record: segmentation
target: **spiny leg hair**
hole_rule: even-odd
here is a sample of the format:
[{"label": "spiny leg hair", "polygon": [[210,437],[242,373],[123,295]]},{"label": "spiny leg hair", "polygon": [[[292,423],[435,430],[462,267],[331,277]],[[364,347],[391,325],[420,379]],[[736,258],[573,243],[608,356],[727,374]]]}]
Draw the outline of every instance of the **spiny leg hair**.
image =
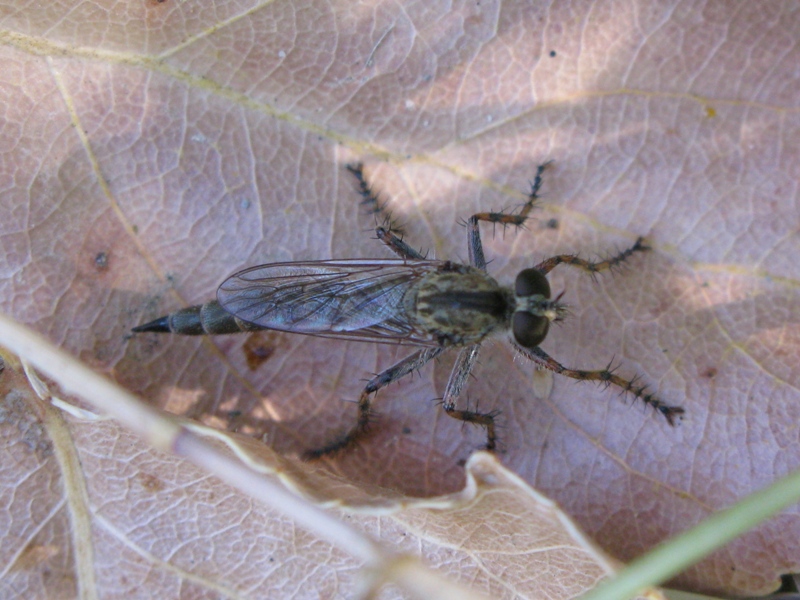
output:
[{"label": "spiny leg hair", "polygon": [[524,224],[539,197],[538,193],[543,182],[542,174],[552,161],[537,166],[537,170],[528,195],[528,199],[518,212],[514,213],[502,212],[486,212],[473,214],[466,222],[470,264],[486,271],[486,262],[479,231],[479,222],[483,221],[504,226],[512,225],[519,228]]},{"label": "spiny leg hair", "polygon": [[394,233],[391,228],[387,228],[379,225],[375,230],[377,239],[383,243],[393,252],[401,258],[408,260],[424,260],[425,256],[410,246],[399,236]]},{"label": "spiny leg hair", "polygon": [[558,374],[578,380],[587,381],[596,381],[609,385],[615,385],[625,392],[629,392],[664,416],[670,425],[674,426],[685,410],[681,407],[668,405],[658,399],[655,394],[647,392],[647,386],[638,386],[636,377],[630,380],[625,379],[615,374],[614,369],[610,363],[605,369],[597,370],[579,370],[567,368],[544,352],[541,348],[537,347],[527,349],[515,344],[514,345],[521,353],[535,363]]},{"label": "spiny leg hair", "polygon": [[364,176],[362,163],[355,163],[346,165],[347,170],[356,178],[359,188],[359,192],[363,199],[361,204],[367,206],[371,214],[381,214],[388,218],[388,213],[384,203],[381,200],[378,194],[374,192]]},{"label": "spiny leg hair", "polygon": [[643,237],[639,237],[631,247],[605,260],[596,262],[588,261],[579,257],[576,255],[566,254],[554,256],[538,264],[535,268],[546,275],[553,269],[560,264],[564,264],[576,267],[584,270],[590,273],[594,276],[597,273],[614,268],[621,264],[633,254],[637,252],[646,251],[651,249],[645,245]]},{"label": "spiny leg hair", "polygon": [[390,213],[377,194],[372,190],[363,173],[363,163],[347,165],[348,171],[353,174],[359,184],[359,192],[364,198],[361,203],[370,207],[370,212],[375,215],[377,220],[379,215],[383,216],[382,224],[375,228],[376,237],[392,251],[401,258],[409,260],[423,260],[425,256],[404,242],[402,238],[402,229],[393,221]]},{"label": "spiny leg hair", "polygon": [[378,374],[368,381],[358,400],[358,412],[357,423],[343,436],[320,448],[307,451],[302,457],[306,460],[313,460],[327,455],[331,455],[351,447],[366,433],[373,417],[372,408],[372,395],[385,386],[417,370],[444,351],[442,347],[421,349]]},{"label": "spiny leg hair", "polygon": [[462,348],[459,353],[447,384],[442,402],[443,409],[447,415],[467,423],[477,424],[486,428],[487,434],[487,442],[484,449],[491,451],[495,450],[497,441],[495,419],[497,412],[484,413],[476,411],[456,409],[455,404],[457,399],[465,385],[478,356],[480,344],[475,344],[468,347]]},{"label": "spiny leg hair", "polygon": [[[665,404],[653,394],[647,392],[647,386],[637,386],[637,377],[627,380],[615,374],[610,363],[605,369],[588,371],[566,368],[538,347],[527,349],[515,345],[520,352],[531,360],[543,367],[562,375],[578,380],[598,381],[610,385],[614,385],[642,400],[647,405],[651,406],[665,417],[670,425],[675,425],[675,421],[685,412],[683,408]],[[535,266],[542,274],[548,274],[552,269],[561,264],[565,264],[577,267],[588,272],[593,276],[597,273],[615,268],[636,252],[645,251],[650,249],[645,243],[643,237],[639,237],[631,247],[605,260],[596,262],[584,260],[575,255],[558,255],[550,258]]]}]

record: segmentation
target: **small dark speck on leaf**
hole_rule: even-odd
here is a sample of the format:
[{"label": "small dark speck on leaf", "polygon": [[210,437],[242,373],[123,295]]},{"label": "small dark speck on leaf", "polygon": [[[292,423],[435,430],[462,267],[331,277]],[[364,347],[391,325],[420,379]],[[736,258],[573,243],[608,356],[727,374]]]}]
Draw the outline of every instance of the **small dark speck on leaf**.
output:
[{"label": "small dark speck on leaf", "polygon": [[99,270],[104,270],[108,268],[109,258],[109,253],[105,251],[100,251],[102,252],[97,253],[94,260],[95,267]]}]

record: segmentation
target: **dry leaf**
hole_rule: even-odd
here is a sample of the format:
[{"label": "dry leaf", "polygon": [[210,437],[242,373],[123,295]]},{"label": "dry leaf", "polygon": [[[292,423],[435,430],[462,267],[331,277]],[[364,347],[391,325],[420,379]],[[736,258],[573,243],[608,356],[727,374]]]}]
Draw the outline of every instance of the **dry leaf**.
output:
[{"label": "dry leaf", "polygon": [[[210,453],[192,458],[216,478],[182,458],[154,450],[146,441],[131,435],[112,420],[92,418],[91,413],[51,397],[48,385],[34,372],[27,370],[35,394],[17,367],[4,372],[2,392],[6,400],[0,424],[15,442],[7,448],[21,459],[8,473],[10,480],[27,462],[40,473],[50,474],[62,484],[62,493],[43,496],[40,509],[51,509],[41,531],[24,531],[32,522],[23,518],[11,521],[5,535],[10,547],[25,547],[13,557],[4,579],[5,596],[46,597],[176,597],[180,588],[194,598],[213,593],[224,597],[325,596],[354,597],[354,590],[393,579],[408,589],[423,590],[417,597],[466,598],[466,589],[446,596],[442,581],[431,587],[424,572],[407,560],[367,553],[374,567],[362,573],[363,559],[351,544],[362,544],[357,531],[366,531],[395,554],[420,555],[453,583],[485,591],[488,597],[575,598],[618,569],[616,563],[593,545],[561,510],[502,467],[492,454],[474,454],[466,466],[467,486],[453,495],[427,499],[398,498],[386,491],[360,489],[304,462],[288,461],[253,439],[190,425],[211,453],[226,448],[263,478],[281,479],[299,495],[320,500],[353,532],[341,531],[352,541],[335,540],[335,549],[313,534],[318,531],[330,540],[330,529],[307,530],[293,506],[304,501],[289,497],[282,501],[259,495],[255,488],[233,489],[218,479],[230,480]],[[98,395],[91,376],[85,379],[85,396],[116,415],[124,399]],[[5,487],[9,514],[18,514],[31,499],[12,484]],[[168,444],[174,451],[187,446],[186,431]],[[53,374],[52,360],[42,355],[37,362]],[[380,597],[399,597],[390,587]],[[79,369],[68,359],[62,363],[66,369]],[[62,380],[70,388],[76,380],[74,376]],[[152,421],[151,430],[161,429],[160,423]],[[663,598],[653,590],[649,598]],[[78,566],[73,580],[72,561]],[[29,477],[40,485],[42,477]]]},{"label": "dry leaf", "polygon": [[[2,20],[3,126],[0,131],[2,198],[2,309],[161,407],[208,424],[261,438],[286,455],[317,445],[354,422],[353,404],[366,377],[404,356],[399,349],[278,334],[253,344],[244,337],[201,339],[126,335],[131,327],[185,304],[206,301],[224,277],[247,265],[288,260],[389,256],[375,239],[344,164],[358,159],[406,229],[408,242],[440,258],[466,259],[465,234],[456,222],[481,209],[512,207],[521,201],[537,164],[554,159],[543,188],[543,209],[525,231],[483,232],[491,274],[508,283],[518,270],[553,253],[603,254],[647,234],[654,251],[631,259],[626,270],[596,281],[560,266],[550,280],[572,306],[572,316],[542,346],[568,366],[600,369],[614,357],[623,376],[641,375],[666,401],[685,406],[688,418],[676,429],[615,392],[558,378],[544,400],[530,366],[503,344],[486,345],[465,399],[502,412],[502,463],[563,506],[607,552],[625,561],[799,466],[800,298],[797,293],[800,216],[798,206],[798,15],[791,4],[581,2],[577,4],[499,3],[215,3],[166,0],[101,8],[97,3],[7,11]],[[436,405],[453,362],[451,356],[379,394],[376,433],[359,450],[326,464],[345,483],[425,498],[462,489],[463,463],[484,436],[444,416]],[[744,595],[767,592],[782,572],[798,569],[800,521],[795,507],[681,576],[679,586]],[[42,514],[17,514],[15,522],[24,532],[4,564],[48,564],[48,572],[67,580],[76,557],[50,553],[69,529],[60,495],[61,474],[35,468],[49,437],[18,434],[33,462],[10,472],[28,498],[51,498]],[[176,511],[150,516],[136,493],[100,500],[126,449],[68,424],[97,502],[130,516],[131,530],[159,520],[159,531],[201,536],[202,507],[233,522],[242,504],[177,498]],[[150,569],[126,574],[122,594],[148,578],[163,578],[165,598],[180,574]],[[127,483],[144,493],[173,469],[165,457],[154,478]],[[250,548],[232,544],[212,558],[245,556]],[[237,594],[259,595],[257,576],[238,585]],[[84,459],[104,456],[110,471],[90,471]],[[173,473],[166,489],[178,489],[183,477]],[[332,574],[345,559],[326,557]]]}]

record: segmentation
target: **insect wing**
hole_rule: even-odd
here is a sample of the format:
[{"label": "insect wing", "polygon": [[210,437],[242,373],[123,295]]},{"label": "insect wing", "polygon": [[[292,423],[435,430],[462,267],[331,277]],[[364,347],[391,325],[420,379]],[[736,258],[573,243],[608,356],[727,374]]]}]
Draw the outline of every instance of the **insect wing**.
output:
[{"label": "insect wing", "polygon": [[436,261],[378,260],[324,261],[277,263],[249,268],[230,277],[218,288],[217,299],[223,308],[240,319],[266,328],[290,332],[341,338],[356,338],[381,342],[397,342],[418,345],[438,345],[430,335],[415,329],[406,316],[403,300],[407,289],[423,275],[437,265]]}]

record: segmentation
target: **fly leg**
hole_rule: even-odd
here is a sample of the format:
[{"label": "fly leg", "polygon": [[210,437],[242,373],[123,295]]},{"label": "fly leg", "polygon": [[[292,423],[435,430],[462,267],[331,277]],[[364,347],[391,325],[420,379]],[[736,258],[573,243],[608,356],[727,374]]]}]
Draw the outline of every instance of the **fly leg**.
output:
[{"label": "fly leg", "polygon": [[675,425],[675,421],[686,411],[681,407],[667,405],[659,400],[655,394],[647,392],[647,386],[639,386],[635,377],[629,381],[615,374],[610,363],[605,369],[597,370],[578,370],[565,367],[538,347],[528,349],[515,344],[516,348],[525,356],[537,364],[558,374],[578,380],[602,382],[607,385],[614,385],[620,388],[625,392],[629,392],[664,416],[670,425]]},{"label": "fly leg", "polygon": [[384,215],[382,225],[377,226],[375,230],[377,238],[382,242],[393,252],[401,258],[409,260],[424,260],[425,256],[405,243],[402,238],[402,230],[392,221],[391,216],[377,194],[373,191],[364,177],[362,163],[350,165],[346,168],[353,174],[359,185],[359,192],[364,199],[361,204],[370,206],[370,213]]},{"label": "fly leg", "polygon": [[363,169],[363,163],[358,163],[350,164],[346,165],[347,170],[355,177],[359,187],[359,192],[363,199],[361,204],[367,206],[371,214],[380,215],[384,215],[385,220],[391,220],[385,205],[381,200],[378,194],[374,192],[364,176]]},{"label": "fly leg", "polygon": [[554,256],[538,264],[535,268],[544,274],[548,274],[553,269],[560,264],[565,264],[577,267],[586,271],[594,275],[599,272],[612,269],[620,264],[635,253],[649,250],[650,248],[644,244],[644,237],[639,237],[631,247],[605,260],[597,262],[588,261],[577,256],[567,254]]},{"label": "fly leg", "polygon": [[456,409],[455,404],[457,399],[465,385],[479,354],[480,344],[476,344],[460,350],[445,390],[442,405],[445,413],[449,416],[467,423],[472,423],[485,427],[487,432],[487,442],[485,448],[491,451],[496,448],[495,412],[485,413],[474,411]]},{"label": "fly leg", "polygon": [[[646,386],[637,384],[636,376],[629,381],[615,374],[610,363],[605,369],[588,371],[566,368],[538,347],[527,349],[515,344],[518,350],[528,358],[539,365],[556,373],[578,380],[598,381],[610,385],[614,385],[638,398],[664,416],[671,425],[685,412],[683,408],[665,404],[654,394],[648,392]],[[650,250],[644,243],[644,238],[639,237],[631,247],[603,261],[593,262],[582,259],[575,255],[557,255],[538,264],[535,268],[545,275],[561,263],[577,267],[595,276],[595,274],[616,267],[635,253]]]},{"label": "fly leg", "polygon": [[390,227],[378,226],[375,230],[377,238],[387,246],[391,250],[401,258],[408,260],[424,260],[425,256],[418,251],[414,249],[404,242],[401,236],[397,235]]},{"label": "fly leg", "polygon": [[422,349],[403,359],[391,367],[376,375],[367,383],[358,400],[358,416],[356,425],[340,438],[320,448],[308,451],[302,456],[306,460],[310,460],[341,451],[354,445],[366,433],[372,419],[372,395],[385,386],[420,368],[428,362],[442,353],[446,348],[440,347]]},{"label": "fly leg", "polygon": [[512,225],[518,227],[524,224],[539,197],[538,193],[543,182],[542,175],[550,162],[537,166],[537,171],[531,186],[527,201],[518,212],[514,214],[503,212],[486,212],[474,214],[466,221],[469,256],[471,265],[486,271],[486,262],[479,231],[479,222],[483,221],[504,226]]}]

